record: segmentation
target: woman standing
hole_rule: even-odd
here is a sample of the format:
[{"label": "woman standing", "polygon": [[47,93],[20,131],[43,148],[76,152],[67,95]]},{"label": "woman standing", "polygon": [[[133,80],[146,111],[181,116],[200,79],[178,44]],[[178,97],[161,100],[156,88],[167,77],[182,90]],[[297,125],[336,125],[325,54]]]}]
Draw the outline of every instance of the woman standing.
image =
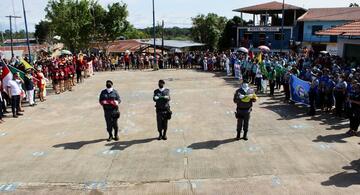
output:
[{"label": "woman standing", "polygon": [[40,101],[42,102],[46,101],[45,96],[46,98],[46,84],[47,80],[42,72],[42,68],[40,67],[38,67],[37,70],[38,71],[36,76],[37,76],[38,81],[39,95]]}]

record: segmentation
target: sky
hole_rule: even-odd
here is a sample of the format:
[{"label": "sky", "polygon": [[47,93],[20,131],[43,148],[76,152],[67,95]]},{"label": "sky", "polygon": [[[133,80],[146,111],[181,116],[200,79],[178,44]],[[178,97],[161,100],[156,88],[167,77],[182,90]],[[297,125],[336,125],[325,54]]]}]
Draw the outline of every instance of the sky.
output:
[{"label": "sky", "polygon": [[[156,14],[156,20],[159,24],[163,19],[166,27],[171,27],[175,26],[184,27],[191,27],[191,17],[194,17],[199,14],[215,13],[219,15],[231,18],[239,13],[231,11],[234,9],[268,2],[272,0],[155,0]],[[129,16],[128,20],[137,28],[142,28],[152,26],[152,0],[124,0],[122,1],[128,5]],[[37,23],[45,18],[45,10],[48,0],[24,0],[25,2],[29,31],[33,32]],[[0,19],[0,31],[3,31],[9,28],[9,20],[4,16],[9,15],[17,15],[23,17],[23,14],[21,0],[1,0],[0,7],[1,12]],[[285,0],[286,3],[306,8],[331,7],[347,7],[352,2],[357,0]],[[17,19],[13,26],[14,30],[19,30],[24,29],[24,20],[22,17],[21,19]],[[105,6],[111,3],[117,2],[120,0],[98,0],[99,3]],[[252,16],[247,16],[249,20]]]}]

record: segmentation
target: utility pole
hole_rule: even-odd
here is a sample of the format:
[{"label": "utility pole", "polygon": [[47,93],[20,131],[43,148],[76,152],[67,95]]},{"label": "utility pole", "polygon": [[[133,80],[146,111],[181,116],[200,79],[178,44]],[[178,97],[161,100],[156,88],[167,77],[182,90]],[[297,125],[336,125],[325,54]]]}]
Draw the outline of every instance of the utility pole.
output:
[{"label": "utility pole", "polygon": [[13,41],[12,26],[12,18],[21,18],[20,16],[8,15],[10,16],[5,16],[9,18],[10,26],[10,33],[11,47],[11,55],[13,59],[14,56],[13,45]]},{"label": "utility pole", "polygon": [[[155,2],[156,1],[152,0],[153,10],[153,31],[154,47],[154,62],[153,67],[155,67],[157,63],[156,54],[156,36],[155,21]],[[158,68],[153,68],[156,69]]]},{"label": "utility pole", "polygon": [[285,0],[283,0],[282,9],[282,22],[281,26],[282,24],[281,29],[281,48],[280,52],[282,53],[283,52],[284,42],[284,27],[285,11]]},{"label": "utility pole", "polygon": [[27,45],[28,49],[28,57],[29,57],[28,59],[31,64],[32,59],[31,58],[31,56],[30,44],[29,37],[28,29],[27,20],[25,6],[24,0],[22,0],[23,11],[24,15],[25,28],[26,32]]},{"label": "utility pole", "polygon": [[164,20],[162,20],[162,55],[164,58]]}]

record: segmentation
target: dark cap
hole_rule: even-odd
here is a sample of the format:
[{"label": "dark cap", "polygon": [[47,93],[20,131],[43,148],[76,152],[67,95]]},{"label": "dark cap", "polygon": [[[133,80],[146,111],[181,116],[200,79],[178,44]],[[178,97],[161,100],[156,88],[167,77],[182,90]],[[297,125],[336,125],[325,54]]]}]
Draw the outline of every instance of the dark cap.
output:
[{"label": "dark cap", "polygon": [[165,84],[165,81],[163,80],[159,80],[159,83],[164,84]]},{"label": "dark cap", "polygon": [[113,82],[111,80],[107,80],[106,83],[111,83],[109,84],[113,85]]}]

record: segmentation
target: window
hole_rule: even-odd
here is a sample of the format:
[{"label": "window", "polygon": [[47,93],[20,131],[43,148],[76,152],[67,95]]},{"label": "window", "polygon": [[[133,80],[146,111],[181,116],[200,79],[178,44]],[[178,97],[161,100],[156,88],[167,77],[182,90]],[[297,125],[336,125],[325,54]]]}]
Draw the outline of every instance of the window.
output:
[{"label": "window", "polygon": [[264,33],[259,33],[259,44],[262,45],[266,45],[266,34]]},{"label": "window", "polygon": [[250,33],[245,33],[244,36],[244,40],[252,40],[253,38],[252,34]]},{"label": "window", "polygon": [[281,33],[275,33],[274,38],[274,39],[278,41],[282,40]]},{"label": "window", "polygon": [[333,43],[337,42],[337,38],[339,37],[335,36],[330,36],[330,42],[334,42]]},{"label": "window", "polygon": [[317,32],[323,29],[323,26],[321,25],[315,25],[313,26],[312,27],[312,35],[316,35],[316,31]]}]

